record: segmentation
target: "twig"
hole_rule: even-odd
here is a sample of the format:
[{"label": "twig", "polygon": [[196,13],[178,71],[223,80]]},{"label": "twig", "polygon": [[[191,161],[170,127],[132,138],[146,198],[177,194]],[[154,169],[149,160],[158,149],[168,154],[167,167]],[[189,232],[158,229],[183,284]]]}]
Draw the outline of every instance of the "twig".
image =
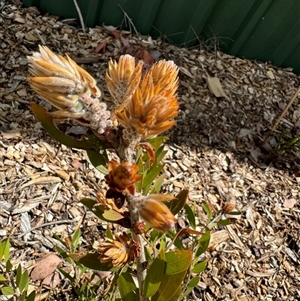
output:
[{"label": "twig", "polygon": [[295,100],[297,96],[300,92],[300,87],[299,87],[295,94],[294,94],[292,98],[282,113],[276,121],[271,130],[271,132],[274,132],[276,129],[279,123],[285,115],[292,104]]},{"label": "twig", "polygon": [[271,130],[264,140],[264,143],[270,135],[270,134],[274,132],[278,126],[280,122],[283,118],[287,112],[288,110],[291,106],[300,92],[300,86],[293,96],[288,104],[283,111],[274,124],[271,129]]},{"label": "twig", "polygon": [[133,21],[131,19],[128,15],[122,8],[120,4],[118,5],[124,14],[125,18],[125,23],[127,18],[128,22],[129,22],[129,28],[131,28],[131,26],[132,26],[134,30],[136,35],[139,36],[139,33],[134,25]]},{"label": "twig", "polygon": [[23,233],[17,236],[19,237],[17,238],[21,238],[28,233],[29,233],[34,230],[44,227],[53,225],[64,224],[68,224],[77,222],[79,220],[77,216],[76,218],[75,218],[71,220],[66,220],[56,221],[45,223],[41,225],[34,227]]},{"label": "twig", "polygon": [[80,8],[78,5],[76,0],[73,0],[75,7],[79,16],[80,21],[82,29],[84,33],[86,32],[86,28],[85,27],[84,22]]}]

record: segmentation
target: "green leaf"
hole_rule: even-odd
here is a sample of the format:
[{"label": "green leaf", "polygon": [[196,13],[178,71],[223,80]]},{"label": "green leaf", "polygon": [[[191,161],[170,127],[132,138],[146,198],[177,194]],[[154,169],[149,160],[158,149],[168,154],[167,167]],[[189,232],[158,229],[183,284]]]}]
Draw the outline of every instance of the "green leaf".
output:
[{"label": "green leaf", "polygon": [[195,276],[192,280],[191,279],[187,285],[187,288],[183,294],[183,297],[187,297],[192,291],[196,286],[198,283],[200,279],[197,275],[196,278]]},{"label": "green leaf", "polygon": [[200,279],[198,276],[194,277],[187,285],[187,286],[192,288],[196,287],[196,286],[198,283]]},{"label": "green leaf", "polygon": [[5,295],[14,295],[14,291],[12,287],[2,287],[1,290],[2,294]]},{"label": "green leaf", "polygon": [[206,251],[209,245],[210,239],[210,232],[208,229],[202,236],[199,240],[197,247],[196,256],[197,257],[198,257]]},{"label": "green leaf", "polygon": [[27,296],[27,300],[25,301],[34,301],[36,296],[36,292],[34,291],[33,291]]},{"label": "green leaf", "polygon": [[87,150],[93,148],[91,144],[90,144],[86,141],[82,141],[74,139],[70,136],[67,135],[63,133],[54,125],[53,121],[53,117],[47,114],[47,112],[45,108],[35,103],[31,103],[30,105],[31,109],[35,115],[37,120],[41,123],[43,127],[47,132],[50,136],[60,143],[72,148],[83,149]]},{"label": "green leaf", "polygon": [[216,223],[221,226],[226,226],[231,224],[231,221],[228,219],[221,219]]},{"label": "green leaf", "polygon": [[202,207],[205,212],[206,213],[208,222],[210,222],[212,218],[212,214],[211,209],[209,205],[206,201],[203,201],[202,203]]},{"label": "green leaf", "polygon": [[13,266],[10,260],[7,260],[6,265],[6,272],[10,272],[13,267]]},{"label": "green leaf", "polygon": [[119,275],[117,282],[119,292],[122,298],[122,301],[139,301],[139,297],[137,292],[137,288],[131,275],[128,269],[126,272]]},{"label": "green leaf", "polygon": [[113,222],[119,221],[119,220],[124,218],[124,216],[118,212],[112,209],[109,209],[105,211],[104,212],[102,215],[104,219],[108,221]]},{"label": "green leaf", "polygon": [[107,263],[101,263],[99,259],[99,254],[95,253],[87,253],[83,254],[75,253],[69,253],[68,256],[74,260],[74,261],[79,263],[86,267],[87,267],[94,270],[108,271],[111,270],[111,266]]},{"label": "green leaf", "polygon": [[72,251],[75,252],[79,244],[79,243],[81,236],[81,232],[79,227],[75,232],[72,237]]},{"label": "green leaf", "polygon": [[207,263],[206,261],[203,261],[199,263],[194,266],[192,270],[193,273],[198,273],[198,274],[204,271],[206,267]]},{"label": "green leaf", "polygon": [[0,282],[6,282],[7,280],[3,274],[0,274]]},{"label": "green leaf", "polygon": [[156,166],[152,165],[149,171],[145,177],[144,177],[142,186],[143,188],[143,194],[146,195],[147,195],[154,180],[162,170],[164,167],[164,165],[160,165]]},{"label": "green leaf", "polygon": [[3,257],[4,259],[4,261],[7,262],[9,258],[10,247],[10,243],[8,238],[0,242],[0,259],[1,261]]},{"label": "green leaf", "polygon": [[84,198],[79,201],[83,204],[91,211],[100,219],[105,221],[110,222],[110,221],[104,218],[103,215],[105,211],[101,209],[101,207],[97,201],[89,198]]},{"label": "green leaf", "polygon": [[172,200],[168,202],[164,202],[173,214],[174,215],[176,215],[184,206],[186,202],[188,195],[189,191],[187,190],[183,190],[176,196],[175,196],[174,200]]},{"label": "green leaf", "polygon": [[187,271],[185,270],[181,272],[176,274],[170,275],[165,275],[163,276],[161,284],[158,290],[155,294],[151,299],[151,301],[177,301],[181,294],[181,284],[185,276]]},{"label": "green leaf", "polygon": [[104,174],[108,174],[108,171],[106,167],[108,160],[107,155],[105,150],[103,155],[99,151],[92,149],[88,149],[90,150],[86,150],[88,156],[90,161],[94,167]]},{"label": "green leaf", "polygon": [[192,259],[192,254],[191,250],[174,250],[176,251],[171,251],[166,253],[166,262],[167,260],[166,273],[168,275],[170,275],[182,272],[182,271],[186,271],[189,267],[191,263]]},{"label": "green leaf", "polygon": [[106,238],[111,239],[113,239],[113,234],[109,226],[107,226],[106,231]]},{"label": "green leaf", "polygon": [[74,278],[68,273],[61,268],[58,268],[59,272],[62,273],[65,278],[67,278],[73,285],[75,282],[75,278]]},{"label": "green leaf", "polygon": [[156,194],[160,192],[161,188],[162,185],[165,177],[165,174],[161,174],[155,181],[153,184],[153,187],[150,193],[151,194]]},{"label": "green leaf", "polygon": [[166,142],[167,139],[168,141],[168,137],[164,136],[158,136],[156,137],[148,140],[148,141],[152,146],[155,151],[156,155],[158,153],[159,155],[159,151],[158,151],[161,146]]},{"label": "green leaf", "polygon": [[150,297],[154,295],[158,289],[160,285],[162,279],[163,273],[164,275],[166,265],[166,261],[161,259],[162,258],[157,257],[152,263],[147,271],[147,274],[144,282],[143,291],[143,295],[146,297]]},{"label": "green leaf", "polygon": [[22,272],[22,268],[20,264],[19,264],[16,271],[16,283],[19,288],[19,285],[21,281]]},{"label": "green leaf", "polygon": [[20,282],[19,281],[18,285],[20,292],[24,292],[28,290],[29,283],[29,279],[28,272],[26,269],[22,275],[21,273]]},{"label": "green leaf", "polygon": [[196,222],[195,215],[193,211],[189,205],[187,204],[184,205],[185,212],[187,216],[187,218],[192,228],[195,229],[196,227]]}]

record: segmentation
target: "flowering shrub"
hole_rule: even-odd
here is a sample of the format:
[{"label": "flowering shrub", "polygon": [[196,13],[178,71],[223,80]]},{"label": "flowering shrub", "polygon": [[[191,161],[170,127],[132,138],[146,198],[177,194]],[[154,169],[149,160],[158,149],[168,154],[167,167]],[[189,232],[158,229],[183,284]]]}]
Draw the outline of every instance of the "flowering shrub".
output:
[{"label": "flowering shrub", "polygon": [[[80,201],[99,218],[108,223],[105,241],[95,241],[93,245],[94,252],[88,251],[84,254],[68,254],[76,261],[88,267],[105,271],[110,270],[114,271],[115,277],[111,285],[118,285],[119,297],[123,300],[147,300],[156,301],[182,299],[190,293],[199,281],[199,273],[205,269],[206,263],[200,255],[204,253],[209,244],[211,228],[219,223],[226,224],[226,220],[222,219],[224,212],[220,212],[213,218],[210,206],[203,202],[203,207],[208,216],[208,224],[197,231],[194,210],[186,202],[189,191],[183,190],[177,196],[160,194],[160,189],[164,179],[162,161],[166,153],[163,146],[167,138],[158,136],[176,124],[174,118],[179,114],[179,105],[177,97],[178,79],[178,67],[171,61],[162,60],[155,64],[143,75],[143,61],[136,62],[134,57],[127,55],[121,56],[118,62],[110,60],[106,80],[108,89],[114,100],[113,109],[109,111],[106,104],[101,101],[101,92],[92,76],[80,67],[68,56],[64,57],[55,55],[46,47],[41,46],[39,51],[28,58],[32,77],[28,78],[28,82],[35,91],[58,110],[50,113],[36,103],[31,104],[32,110],[45,129],[54,139],[72,148],[84,149],[94,167],[105,173],[107,189],[96,192],[96,199],[86,198]],[[81,140],[76,140],[62,132],[56,126],[55,121],[73,120],[88,128],[90,132]],[[185,228],[176,233],[174,229],[177,220],[175,216],[183,207],[192,228]],[[114,223],[119,225],[120,232],[113,233],[109,225]],[[107,152],[114,152],[119,160],[109,160]],[[190,240],[184,244],[180,238],[189,234]]]}]

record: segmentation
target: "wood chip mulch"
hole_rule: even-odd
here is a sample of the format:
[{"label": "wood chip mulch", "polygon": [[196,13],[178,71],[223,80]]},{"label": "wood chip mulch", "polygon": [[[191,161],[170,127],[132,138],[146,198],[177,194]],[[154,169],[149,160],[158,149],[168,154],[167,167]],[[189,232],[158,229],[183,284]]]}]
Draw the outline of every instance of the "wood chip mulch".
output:
[{"label": "wood chip mulch", "polygon": [[[39,44],[46,45],[56,53],[68,54],[96,78],[104,96],[109,101],[104,79],[109,58],[115,59],[127,52],[147,60],[172,59],[180,68],[179,98],[181,105],[181,112],[176,127],[171,131],[167,147],[165,191],[175,194],[184,188],[189,189],[189,202],[191,206],[205,200],[217,208],[233,202],[241,213],[241,217],[232,224],[215,230],[211,248],[206,254],[208,261],[207,271],[201,274],[201,280],[187,300],[237,300],[241,301],[276,300],[299,300],[300,296],[300,187],[300,152],[288,145],[292,139],[300,135],[300,108],[299,95],[280,123],[275,132],[269,135],[272,125],[299,87],[300,77],[288,69],[280,69],[270,64],[233,57],[218,51],[207,52],[204,44],[193,49],[178,48],[159,39],[154,41],[149,37],[132,35],[128,32],[121,32],[111,27],[88,28],[85,34],[73,20],[63,20],[54,16],[43,15],[34,7],[26,9],[14,4],[19,1],[1,1],[0,20],[0,239],[11,235],[13,264],[21,264],[30,271],[45,253],[54,253],[57,241],[52,234],[66,237],[81,227],[83,237],[81,245],[84,249],[101,235],[97,220],[77,202],[83,197],[93,197],[103,182],[103,175],[91,167],[83,151],[65,148],[50,138],[36,121],[29,107],[29,102],[36,101],[52,109],[32,91],[25,80],[28,75],[28,65],[26,57],[38,49]],[[60,284],[52,290],[47,300],[74,300],[70,287],[60,274]],[[197,218],[202,221],[206,218],[198,205]],[[41,287],[41,283],[31,283],[37,287]],[[49,290],[44,285],[44,293]]]}]

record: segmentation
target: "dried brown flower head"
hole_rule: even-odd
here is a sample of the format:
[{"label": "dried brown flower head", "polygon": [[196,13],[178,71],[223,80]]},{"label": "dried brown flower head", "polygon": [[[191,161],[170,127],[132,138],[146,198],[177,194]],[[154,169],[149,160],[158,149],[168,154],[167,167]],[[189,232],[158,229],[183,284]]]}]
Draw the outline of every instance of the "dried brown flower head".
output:
[{"label": "dried brown flower head", "polygon": [[77,112],[81,110],[81,107],[79,103],[79,95],[82,94],[92,95],[98,99],[101,95],[101,91],[96,87],[96,82],[92,76],[79,66],[68,56],[65,58],[59,55],[55,55],[47,46],[39,46],[39,51],[28,57],[30,67],[29,70],[34,77],[28,78],[28,82],[35,91],[57,108],[64,110],[70,110]]},{"label": "dried brown flower head", "polygon": [[113,160],[108,162],[108,168],[109,174],[105,176],[107,182],[110,188],[113,188],[119,191],[122,191],[127,190],[130,194],[134,194],[135,188],[134,184],[139,181],[141,177],[138,173],[138,165],[134,164],[130,164],[127,162],[123,162],[119,164],[117,161]]},{"label": "dried brown flower head", "polygon": [[153,228],[161,232],[165,232],[171,228],[175,226],[176,219],[167,206],[161,202],[162,199],[166,200],[175,198],[173,196],[159,195],[150,195],[135,204],[139,207],[138,208],[139,214],[143,220],[150,224]]},{"label": "dried brown flower head", "polygon": [[59,55],[55,55],[50,49],[45,46],[39,46],[39,51],[28,57],[30,67],[29,71],[34,76],[27,79],[32,88],[42,97],[49,102],[55,107],[59,109],[59,111],[48,113],[59,119],[72,119],[89,126],[97,133],[103,134],[106,128],[112,127],[111,114],[104,102],[100,102],[101,92],[96,85],[95,79],[87,72],[73,61],[69,56],[63,57]]},{"label": "dried brown flower head", "polygon": [[177,86],[178,86],[177,79],[178,69],[172,61],[162,61],[152,66],[140,83],[139,87],[135,91],[123,110],[117,110],[115,114],[120,124],[125,128],[124,133],[124,140],[135,139],[134,135],[134,131],[138,137],[148,139],[154,137],[171,128],[175,123],[174,118],[179,114],[179,104],[176,95]]},{"label": "dried brown flower head", "polygon": [[135,260],[135,258],[139,256],[140,250],[140,246],[135,242],[131,239],[129,237],[124,231],[121,235],[115,235],[115,240],[109,239],[104,242],[94,242],[93,246],[100,254],[99,258],[101,262],[106,263],[104,262],[110,263],[115,267],[122,267],[127,264]]},{"label": "dried brown flower head", "polygon": [[122,55],[120,58],[118,64],[116,61],[110,60],[108,67],[108,71],[106,74],[106,81],[109,92],[113,96],[117,110],[121,110],[138,86],[141,79],[141,74],[143,63],[140,61],[136,66],[135,58],[129,55]]}]

